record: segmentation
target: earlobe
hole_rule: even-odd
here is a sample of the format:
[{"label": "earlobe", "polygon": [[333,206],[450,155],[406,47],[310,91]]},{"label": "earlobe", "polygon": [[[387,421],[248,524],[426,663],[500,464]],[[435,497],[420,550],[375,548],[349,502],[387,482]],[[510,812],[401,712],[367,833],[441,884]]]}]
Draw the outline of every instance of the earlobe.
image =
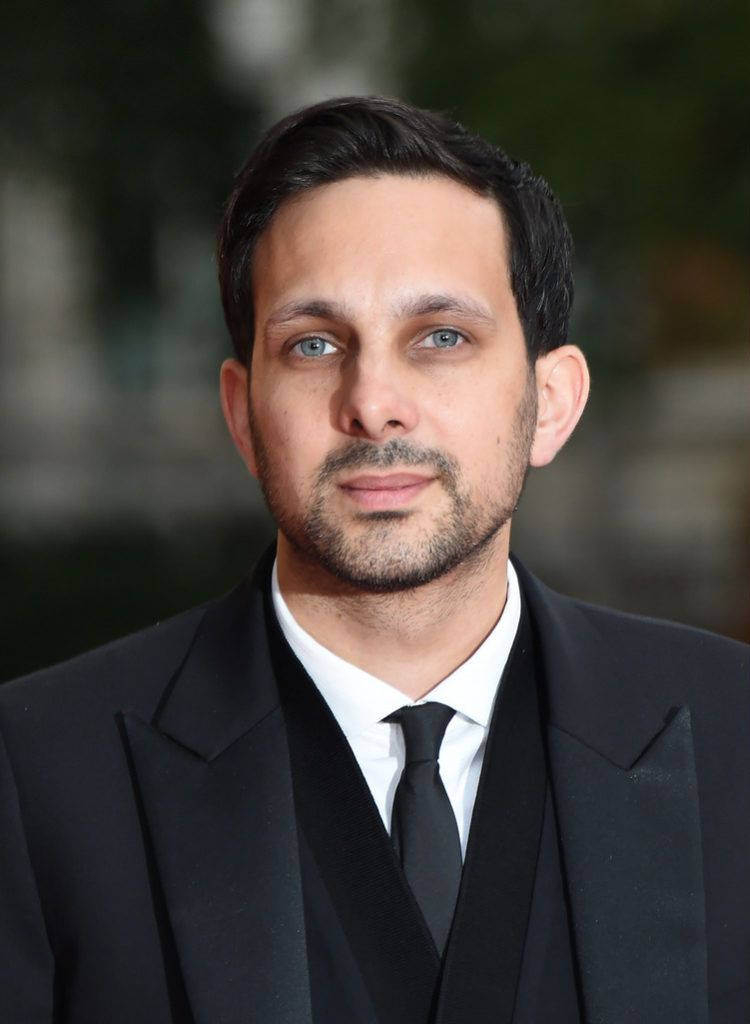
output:
[{"label": "earlobe", "polygon": [[257,467],[249,421],[249,384],[247,368],[236,359],[227,359],[222,364],[220,374],[220,394],[222,411],[230,434],[239,453],[252,475],[257,477]]},{"label": "earlobe", "polygon": [[583,412],[589,394],[590,378],[585,357],[580,349],[572,345],[564,345],[538,358],[535,368],[538,402],[537,423],[530,461],[532,466],[539,467],[550,463],[571,435]]}]

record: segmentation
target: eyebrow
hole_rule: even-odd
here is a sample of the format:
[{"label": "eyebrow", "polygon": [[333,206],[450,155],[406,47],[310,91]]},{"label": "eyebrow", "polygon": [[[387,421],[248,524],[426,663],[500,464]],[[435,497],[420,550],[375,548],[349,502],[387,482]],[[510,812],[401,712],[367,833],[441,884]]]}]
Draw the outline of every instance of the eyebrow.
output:
[{"label": "eyebrow", "polygon": [[[442,313],[460,315],[495,326],[496,321],[490,310],[478,301],[469,297],[438,293],[426,293],[409,297],[393,306],[391,313],[398,319],[405,320]],[[313,298],[285,303],[270,315],[267,322],[268,326],[278,326],[306,317],[338,321],[347,321],[355,318],[353,310],[345,304],[318,298]]]},{"label": "eyebrow", "polygon": [[297,319],[307,317],[332,320],[346,320],[352,318],[352,310],[340,303],[319,299],[304,300],[290,302],[281,306],[269,316],[267,323],[270,326],[282,325]]},{"label": "eyebrow", "polygon": [[449,313],[462,315],[495,326],[496,321],[490,310],[478,301],[466,296],[458,296],[447,294],[425,294],[408,298],[393,311],[400,319],[407,319],[433,315],[437,313]]}]

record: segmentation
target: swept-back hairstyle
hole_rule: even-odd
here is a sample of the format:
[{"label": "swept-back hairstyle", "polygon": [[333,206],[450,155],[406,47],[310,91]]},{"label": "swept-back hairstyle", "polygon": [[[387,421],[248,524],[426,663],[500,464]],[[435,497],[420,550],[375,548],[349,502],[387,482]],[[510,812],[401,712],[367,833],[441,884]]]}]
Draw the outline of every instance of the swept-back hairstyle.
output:
[{"label": "swept-back hairstyle", "polygon": [[330,100],[297,111],[270,127],[237,175],[218,230],[217,257],[223,310],[238,359],[249,364],[253,341],[251,266],[255,246],[281,204],[290,197],[313,188],[352,177],[392,174],[422,177],[440,175],[460,183],[480,195],[494,199],[502,212],[508,235],[510,282],[523,328],[530,362],[566,341],[573,292],[571,236],[560,205],[547,183],[524,163],[513,160],[506,153],[443,114],[423,110],[394,99],[379,97],[349,97]]}]

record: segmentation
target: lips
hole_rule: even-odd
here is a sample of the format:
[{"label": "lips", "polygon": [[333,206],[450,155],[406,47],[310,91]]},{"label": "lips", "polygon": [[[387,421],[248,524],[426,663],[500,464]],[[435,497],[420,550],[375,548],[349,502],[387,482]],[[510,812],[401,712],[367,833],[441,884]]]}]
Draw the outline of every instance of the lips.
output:
[{"label": "lips", "polygon": [[342,482],[341,486],[346,489],[371,490],[399,489],[429,482],[431,478],[416,474],[405,473],[397,474],[373,475],[361,475]]},{"label": "lips", "polygon": [[338,486],[358,505],[365,508],[378,509],[395,508],[405,506],[433,482],[434,478],[412,473],[395,473],[379,475],[365,474],[344,480]]}]

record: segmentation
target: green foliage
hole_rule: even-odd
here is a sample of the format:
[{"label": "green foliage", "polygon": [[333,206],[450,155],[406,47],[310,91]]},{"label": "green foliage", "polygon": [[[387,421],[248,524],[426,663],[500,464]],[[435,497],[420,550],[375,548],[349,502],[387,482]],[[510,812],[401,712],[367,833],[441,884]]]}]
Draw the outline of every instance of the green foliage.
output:
[{"label": "green foliage", "polygon": [[[566,207],[580,255],[583,285],[575,313],[576,325],[600,369],[615,376],[634,361],[735,347],[744,321],[737,288],[745,242],[748,168],[742,140],[748,117],[745,5],[736,0],[609,0],[578,0],[573,5],[541,0],[310,0],[303,68],[356,60],[379,61],[376,78],[416,103],[449,110],[546,176]],[[13,167],[51,173],[67,182],[87,223],[97,256],[99,333],[123,350],[145,336],[158,304],[157,243],[161,224],[180,218],[214,224],[232,172],[250,148],[259,122],[258,104],[240,100],[221,85],[221,56],[208,28],[209,7],[198,0],[121,0],[104,6],[91,0],[10,0],[0,36],[0,157]]]},{"label": "green foliage", "polygon": [[215,223],[234,168],[251,144],[256,128],[256,109],[228,95],[219,81],[219,60],[206,25],[204,5],[194,0],[122,0],[118,2],[17,0],[5,8],[0,44],[0,150],[4,163],[22,172],[42,172],[62,180],[73,194],[97,251],[99,284],[98,305],[103,318],[102,337],[109,337],[108,326],[129,311],[157,302],[156,258],[157,230],[164,218],[181,214]]},{"label": "green foliage", "polygon": [[743,27],[744,6],[732,0],[701,4],[686,0],[626,0],[605,4],[591,0],[562,5],[538,0],[498,4],[485,0],[468,0],[460,6],[446,0],[405,0],[394,8],[394,37],[405,39],[399,72],[407,95],[421,104],[454,110],[462,120],[540,169],[563,199],[579,235],[596,237],[603,229],[626,241],[641,240],[644,232],[708,236],[740,248],[744,243],[744,226],[737,214],[744,206],[746,179],[741,141],[748,114],[746,36]]},{"label": "green foliage", "polygon": [[748,119],[745,9],[737,0],[700,4],[687,0],[585,0],[563,5],[544,0],[497,4],[487,0],[469,0],[458,6],[446,0],[405,0],[393,8],[393,38],[404,40],[398,65],[404,93],[424,106],[446,109],[543,173],[563,201],[576,240],[580,284],[573,322],[574,336],[588,351],[599,384],[613,384],[646,363],[712,357],[719,350],[736,350],[744,331],[744,300],[740,286],[746,231],[748,169],[742,142]]},{"label": "green foliage", "polygon": [[268,519],[260,514],[254,521],[227,523],[196,535],[184,530],[177,540],[143,530],[96,531],[74,539],[34,540],[27,544],[0,542],[0,575],[4,583],[0,605],[3,634],[0,661],[0,682],[71,656],[179,612],[228,590],[247,574],[274,534]]}]

